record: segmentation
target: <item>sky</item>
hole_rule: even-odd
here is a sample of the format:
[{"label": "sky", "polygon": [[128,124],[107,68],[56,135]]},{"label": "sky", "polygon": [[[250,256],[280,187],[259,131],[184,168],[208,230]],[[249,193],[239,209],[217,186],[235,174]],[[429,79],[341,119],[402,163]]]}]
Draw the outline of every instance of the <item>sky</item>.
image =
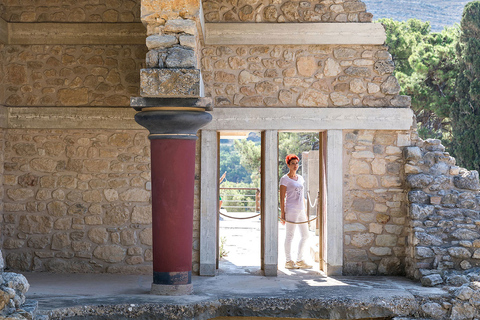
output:
[{"label": "sky", "polygon": [[431,21],[432,31],[440,31],[446,26],[450,26],[460,22],[463,11],[463,7],[470,1],[460,0],[362,0],[367,6],[367,12],[374,14],[373,19],[376,20],[382,18],[391,18],[397,20],[406,20],[410,18],[415,18],[424,21]]}]

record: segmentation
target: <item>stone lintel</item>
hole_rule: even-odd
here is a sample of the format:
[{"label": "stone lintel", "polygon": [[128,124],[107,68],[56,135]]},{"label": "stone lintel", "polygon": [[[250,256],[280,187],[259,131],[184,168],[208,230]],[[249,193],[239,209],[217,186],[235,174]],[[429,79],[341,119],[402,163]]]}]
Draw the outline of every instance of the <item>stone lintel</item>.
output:
[{"label": "stone lintel", "polygon": [[414,116],[413,111],[409,108],[316,108],[312,107],[306,108],[251,108],[241,107],[237,108],[223,107],[225,108],[215,107],[212,113],[213,117],[213,121],[204,128],[210,130],[304,130],[323,130],[340,129],[344,130],[353,129],[380,130],[410,130],[414,122]]},{"label": "stone lintel", "polygon": [[2,19],[0,17],[0,44],[8,44],[8,23]]},{"label": "stone lintel", "polygon": [[[146,31],[145,27],[140,23],[7,23],[9,32],[8,37],[8,44],[17,45],[33,45],[37,44],[44,45],[52,44],[67,45],[99,45],[122,44],[145,45]],[[3,23],[0,23],[0,39],[5,39],[2,35]]]},{"label": "stone lintel", "polygon": [[140,95],[144,97],[171,98],[200,98],[202,93],[201,87],[201,75],[199,69],[182,69],[150,68],[148,69],[140,69]]},{"label": "stone lintel", "polygon": [[132,97],[130,101],[131,101],[131,106],[137,111],[141,111],[145,108],[176,108],[180,109],[185,108],[201,108],[207,111],[212,111],[213,107],[212,98],[208,97],[196,98],[161,98],[139,97]]},{"label": "stone lintel", "polygon": [[299,45],[310,44],[333,45],[383,45],[386,39],[386,35],[384,27],[378,23],[286,23],[282,24],[278,23],[205,23],[205,45],[212,45]]}]

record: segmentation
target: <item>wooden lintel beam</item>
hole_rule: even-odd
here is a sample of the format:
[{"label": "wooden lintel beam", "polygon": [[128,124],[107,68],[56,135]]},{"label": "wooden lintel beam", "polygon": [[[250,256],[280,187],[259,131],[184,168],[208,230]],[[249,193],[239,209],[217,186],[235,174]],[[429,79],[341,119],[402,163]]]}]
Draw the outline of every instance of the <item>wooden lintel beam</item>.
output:
[{"label": "wooden lintel beam", "polygon": [[56,44],[61,45],[102,45],[137,44],[145,44],[146,30],[142,23],[138,23],[8,23],[9,31],[8,44],[17,45],[52,45]]}]

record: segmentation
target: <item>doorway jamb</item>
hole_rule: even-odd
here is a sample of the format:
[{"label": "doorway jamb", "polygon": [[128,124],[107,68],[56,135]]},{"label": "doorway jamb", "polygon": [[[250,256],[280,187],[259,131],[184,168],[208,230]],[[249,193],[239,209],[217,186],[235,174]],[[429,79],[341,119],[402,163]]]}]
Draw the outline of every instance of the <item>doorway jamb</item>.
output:
[{"label": "doorway jamb", "polygon": [[326,270],[324,270],[328,276],[337,275],[342,275],[343,263],[343,134],[342,130],[327,130],[327,164],[326,168],[327,182],[327,210],[326,225],[324,239],[326,246],[325,258],[326,262]]},{"label": "doorway jamb", "polygon": [[262,143],[264,143],[263,150],[264,149],[262,171],[262,187],[263,213],[262,217],[263,221],[263,232],[262,236],[263,268],[265,276],[277,276],[278,258],[278,130],[266,130],[263,132],[264,138]]},{"label": "doorway jamb", "polygon": [[201,182],[200,186],[201,190],[200,199],[200,263],[199,274],[203,276],[215,276],[216,272],[217,224],[218,198],[217,183],[212,183],[212,181],[218,182],[218,171],[217,156],[218,152],[217,135],[217,130],[201,130]]}]

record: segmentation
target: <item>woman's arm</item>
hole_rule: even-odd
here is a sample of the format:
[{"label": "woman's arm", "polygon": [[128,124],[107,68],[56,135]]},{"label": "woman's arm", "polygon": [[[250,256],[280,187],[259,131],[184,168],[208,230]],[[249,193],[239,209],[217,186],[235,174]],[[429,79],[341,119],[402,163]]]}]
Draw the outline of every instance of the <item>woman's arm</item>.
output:
[{"label": "woman's arm", "polygon": [[[281,219],[285,220],[285,198],[287,187],[283,185],[280,185],[280,201],[281,215]],[[284,223],[282,220],[282,224]]]}]

